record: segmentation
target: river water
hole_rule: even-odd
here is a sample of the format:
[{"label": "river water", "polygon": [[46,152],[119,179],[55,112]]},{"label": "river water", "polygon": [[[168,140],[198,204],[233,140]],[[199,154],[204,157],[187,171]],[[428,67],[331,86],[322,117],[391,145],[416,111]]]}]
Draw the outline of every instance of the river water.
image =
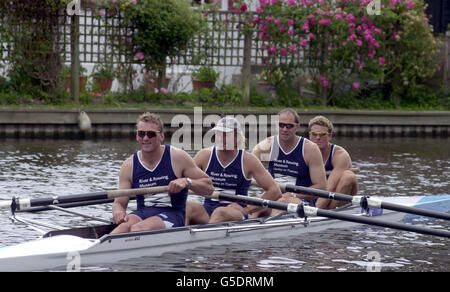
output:
[{"label": "river water", "polygon": [[[450,240],[441,238],[368,226],[361,226],[350,229],[330,230],[301,237],[282,238],[269,241],[257,241],[246,244],[218,246],[211,248],[198,248],[180,253],[165,254],[159,257],[145,257],[129,261],[92,267],[83,267],[83,271],[218,271],[222,272],[239,271],[255,272],[274,271],[366,271],[372,268],[367,259],[368,254],[375,252],[379,255],[379,268],[383,271],[450,271]],[[72,140],[4,139],[0,141],[0,200],[9,199],[13,196],[26,197],[40,197],[75,194],[117,188],[118,174],[122,162],[137,149],[137,142],[131,139],[86,141]],[[450,140],[443,138],[346,138],[336,138],[334,142],[345,147],[352,156],[353,164],[361,169],[358,174],[360,194],[388,196],[408,196],[450,193]],[[12,224],[8,218],[8,212],[0,210],[0,247],[34,239],[39,234],[21,225]],[[69,228],[97,223],[54,211],[47,211],[36,214],[20,214],[25,217],[53,223]],[[107,219],[111,217],[111,204],[75,208],[79,211]],[[435,228],[450,228],[450,223],[439,220],[433,220],[426,223]]]}]

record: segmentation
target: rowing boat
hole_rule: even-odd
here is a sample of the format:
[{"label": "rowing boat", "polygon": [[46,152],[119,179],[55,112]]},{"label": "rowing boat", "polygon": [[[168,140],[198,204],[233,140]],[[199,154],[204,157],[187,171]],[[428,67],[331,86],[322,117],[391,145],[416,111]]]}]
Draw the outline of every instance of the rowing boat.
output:
[{"label": "rowing boat", "polygon": [[[322,217],[314,217],[300,218],[296,214],[289,213],[276,217],[270,217],[225,223],[198,225],[159,230],[126,233],[113,235],[108,233],[116,226],[111,224],[71,229],[50,231],[38,239],[16,245],[0,248],[0,271],[33,271],[59,269],[70,270],[96,265],[147,256],[159,256],[168,252],[179,252],[199,247],[246,242],[275,238],[299,236],[314,232],[320,232],[327,229],[344,228],[352,228],[358,223]],[[379,199],[384,201],[423,209],[434,210],[446,213],[450,213],[450,195],[438,195],[434,196],[398,197],[384,197]],[[360,207],[347,205],[332,211],[333,213],[358,217],[371,216],[397,222],[401,221],[416,222],[419,216],[383,209],[362,212]]]}]

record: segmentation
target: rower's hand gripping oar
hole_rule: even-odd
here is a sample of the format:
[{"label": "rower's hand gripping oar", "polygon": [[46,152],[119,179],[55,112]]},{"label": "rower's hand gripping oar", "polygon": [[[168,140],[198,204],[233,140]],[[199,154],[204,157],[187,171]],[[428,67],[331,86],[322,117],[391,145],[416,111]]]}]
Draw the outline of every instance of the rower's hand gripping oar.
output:
[{"label": "rower's hand gripping oar", "polygon": [[12,198],[12,200],[0,201],[0,209],[11,208],[12,214],[17,210],[33,207],[64,204],[96,200],[113,199],[119,197],[133,197],[139,195],[153,194],[167,192],[168,190],[168,186],[159,186],[157,187],[131,189],[125,189],[102,191],[82,194],[72,195],[56,196],[44,198]]},{"label": "rower's hand gripping oar", "polygon": [[346,221],[396,229],[424,234],[450,238],[450,232],[445,230],[441,230],[395,222],[389,222],[371,217],[359,216],[351,214],[346,214],[330,210],[325,210],[314,207],[306,206],[302,204],[287,203],[252,197],[213,192],[212,198],[234,202],[237,202],[259,206],[266,208],[278,209],[292,213],[296,213],[300,218],[319,216]]}]

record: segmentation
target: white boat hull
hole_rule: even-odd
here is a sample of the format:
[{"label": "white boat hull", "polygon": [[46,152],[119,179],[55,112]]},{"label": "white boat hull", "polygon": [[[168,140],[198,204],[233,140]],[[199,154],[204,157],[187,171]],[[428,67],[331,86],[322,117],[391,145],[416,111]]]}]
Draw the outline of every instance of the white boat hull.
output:
[{"label": "white boat hull", "polygon": [[[97,239],[92,239],[71,235],[56,235],[65,231],[54,231],[47,237],[8,247],[0,248],[0,271],[33,271],[55,269],[53,268],[72,270],[99,264],[113,262],[145,256],[157,256],[169,252],[178,252],[198,247],[220,245],[283,237],[301,236],[306,233],[319,232],[327,229],[342,228],[351,228],[359,224],[355,223],[318,217],[308,219],[308,224],[301,218],[292,217],[288,219],[271,220],[265,223],[261,223],[256,220],[245,222],[237,222],[209,225],[182,227],[178,228],[113,235],[106,234]],[[432,208],[437,207],[444,208],[447,213],[450,209],[450,195],[445,195],[436,200],[429,200],[424,204],[420,204],[421,197],[407,197],[411,206]],[[377,217],[387,221],[400,221],[406,218],[405,214],[384,209],[383,215]],[[351,207],[340,211],[361,216],[359,207]],[[414,219],[410,216],[408,220]]]}]

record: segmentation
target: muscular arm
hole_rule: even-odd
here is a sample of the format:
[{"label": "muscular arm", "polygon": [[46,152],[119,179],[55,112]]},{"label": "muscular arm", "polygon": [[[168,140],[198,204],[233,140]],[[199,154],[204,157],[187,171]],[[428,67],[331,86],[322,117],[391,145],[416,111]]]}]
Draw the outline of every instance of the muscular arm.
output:
[{"label": "muscular arm", "polygon": [[[119,175],[119,189],[131,189],[132,185],[132,173],[133,163],[132,156],[123,162]],[[112,208],[113,217],[113,221],[117,224],[119,224],[127,220],[126,217],[126,211],[129,200],[129,197],[117,197],[114,201]]]},{"label": "muscular arm", "polygon": [[173,157],[174,169],[175,173],[179,178],[173,181],[169,185],[169,193],[176,193],[187,187],[188,185],[186,178],[192,178],[192,184],[189,188],[195,193],[205,196],[209,196],[214,190],[212,183],[212,181],[206,173],[197,166],[193,159],[184,150],[178,149],[173,149],[172,153]]},{"label": "muscular arm", "polygon": [[[281,193],[280,189],[278,185],[267,170],[265,169],[263,165],[258,159],[255,155],[248,153],[244,152],[244,170],[247,177],[253,177],[259,186],[265,191],[262,198],[275,201],[281,198]],[[249,206],[243,210],[249,214],[256,211],[261,207]]]},{"label": "muscular arm", "polygon": [[[311,182],[312,182],[311,188],[326,190],[326,175],[321,154],[320,150],[316,144],[310,141],[305,139],[305,160],[309,168]],[[302,194],[298,196],[303,199],[312,200],[310,199],[315,199],[315,196]]]},{"label": "muscular arm", "polygon": [[337,146],[335,147],[340,147],[336,149],[332,159],[333,169],[330,174],[327,181],[327,188],[325,188],[329,191],[335,191],[338,182],[343,173],[347,170],[351,168],[352,162],[350,157],[348,153],[344,148]]}]

